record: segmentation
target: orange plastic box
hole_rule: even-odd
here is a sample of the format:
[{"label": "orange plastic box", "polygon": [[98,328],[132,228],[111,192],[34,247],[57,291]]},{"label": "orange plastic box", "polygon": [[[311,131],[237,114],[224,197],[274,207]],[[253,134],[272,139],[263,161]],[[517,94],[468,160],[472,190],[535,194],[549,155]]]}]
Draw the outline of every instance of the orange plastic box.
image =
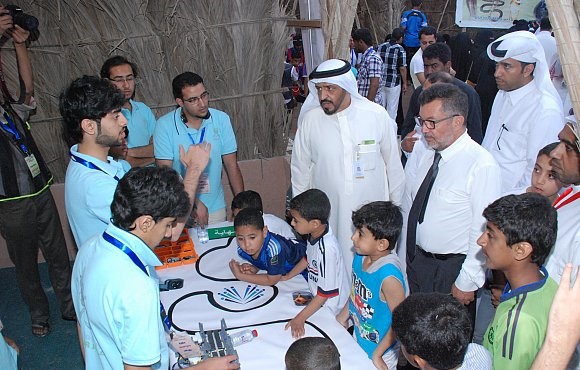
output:
[{"label": "orange plastic box", "polygon": [[199,257],[195,250],[194,244],[188,233],[188,229],[184,228],[178,240],[172,243],[169,239],[162,240],[159,246],[155,248],[154,252],[163,264],[164,265],[156,267],[157,270],[195,263]]}]

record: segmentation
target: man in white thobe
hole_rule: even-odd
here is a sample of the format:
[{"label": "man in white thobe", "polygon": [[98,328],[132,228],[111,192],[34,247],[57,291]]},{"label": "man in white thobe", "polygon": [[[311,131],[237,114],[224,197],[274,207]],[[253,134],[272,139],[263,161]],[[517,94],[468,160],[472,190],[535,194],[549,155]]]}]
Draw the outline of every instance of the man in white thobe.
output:
[{"label": "man in white thobe", "polygon": [[531,176],[539,150],[548,144],[557,141],[558,135],[563,126],[562,102],[551,81],[543,49],[536,37],[528,31],[517,31],[505,35],[489,45],[487,51],[489,57],[496,62],[495,78],[499,91],[495,98],[486,132],[482,144],[496,159],[502,169],[502,194],[523,193],[531,182]]},{"label": "man in white thobe", "polygon": [[350,69],[350,64],[342,60],[332,59],[322,63],[311,73],[309,81],[309,94],[301,110],[292,156],[291,175],[293,194],[295,196],[310,188],[317,188],[325,192],[329,198],[332,208],[329,222],[331,227],[336,233],[349,274],[354,254],[351,239],[353,229],[351,220],[352,212],[368,202],[382,200],[390,200],[399,205],[404,189],[404,173],[400,160],[400,151],[396,138],[393,121],[383,107],[366,99],[358,93],[356,80]]}]

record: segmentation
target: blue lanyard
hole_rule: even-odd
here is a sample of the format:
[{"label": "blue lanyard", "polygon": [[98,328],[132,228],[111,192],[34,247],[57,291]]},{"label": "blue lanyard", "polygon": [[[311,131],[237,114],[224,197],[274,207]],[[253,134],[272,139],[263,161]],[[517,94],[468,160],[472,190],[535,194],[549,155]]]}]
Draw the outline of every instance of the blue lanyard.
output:
[{"label": "blue lanyard", "polygon": [[6,123],[2,122],[2,128],[7,132],[13,135],[15,140],[18,144],[20,149],[23,153],[24,155],[28,155],[28,149],[25,144],[21,142],[22,138],[14,123],[14,122],[10,116],[6,111],[5,112],[4,110],[3,115],[7,122]]},{"label": "blue lanyard", "polygon": [[[111,244],[116,247],[128,256],[132,260],[134,264],[142,270],[146,275],[150,276],[145,266],[136,254],[126,245],[114,237],[109,234],[105,231],[102,235],[105,240]],[[171,322],[168,317],[161,301],[160,302],[160,312],[163,323],[166,330],[171,330]]]},{"label": "blue lanyard", "polygon": [[[91,162],[84,159],[74,154],[73,153],[71,149],[70,153],[71,159],[76,162],[88,168],[98,170],[108,175],[108,173]],[[119,181],[119,177],[115,175],[115,176],[112,177],[117,181]]]},{"label": "blue lanyard", "polygon": [[[203,142],[206,128],[207,127],[203,127],[202,131],[201,132],[200,139],[198,143],[199,144],[201,144]],[[187,133],[193,145],[196,145],[195,140],[194,140],[192,135],[189,132]]]}]

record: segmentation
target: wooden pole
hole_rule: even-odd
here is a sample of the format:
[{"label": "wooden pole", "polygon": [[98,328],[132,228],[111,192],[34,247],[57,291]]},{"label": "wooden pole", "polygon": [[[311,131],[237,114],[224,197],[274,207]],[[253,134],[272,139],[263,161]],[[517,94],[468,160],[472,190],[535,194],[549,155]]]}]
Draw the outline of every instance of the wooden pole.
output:
[{"label": "wooden pole", "polygon": [[449,0],[446,0],[446,2],[444,6],[443,11],[442,11],[440,19],[436,30],[437,30],[438,33],[442,22],[444,16],[449,3]]},{"label": "wooden pole", "polygon": [[577,117],[580,113],[580,26],[577,14],[572,0],[546,0],[551,22],[558,46],[558,51],[565,79],[571,99],[573,107]]}]

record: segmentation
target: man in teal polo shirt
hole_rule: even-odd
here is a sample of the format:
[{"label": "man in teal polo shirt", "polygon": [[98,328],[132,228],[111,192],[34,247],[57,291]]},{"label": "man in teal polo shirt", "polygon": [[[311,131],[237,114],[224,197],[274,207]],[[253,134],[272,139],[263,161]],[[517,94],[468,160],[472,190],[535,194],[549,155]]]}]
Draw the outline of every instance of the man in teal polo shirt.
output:
[{"label": "man in teal polo shirt", "polygon": [[183,175],[184,168],[178,159],[180,146],[187,147],[204,142],[211,143],[212,147],[209,164],[200,179],[197,193],[195,213],[194,217],[198,224],[205,225],[226,220],[226,207],[222,182],[222,162],[225,169],[234,195],[244,190],[243,179],[237,161],[237,145],[233,129],[228,114],[208,107],[209,94],[200,76],[191,72],[184,72],[174,78],[172,85],[174,98],[179,107],[163,116],[158,120],[154,135],[156,165],[161,166],[167,166],[172,167]]},{"label": "man in teal polo shirt", "polygon": [[127,140],[127,146],[128,148],[126,160],[130,163],[132,167],[152,165],[154,161],[153,134],[155,127],[156,119],[150,108],[144,103],[133,100],[135,93],[136,82],[138,77],[138,69],[136,65],[122,56],[113,56],[105,61],[100,72],[101,77],[107,79],[123,93],[125,102],[121,110],[128,122],[127,126],[129,133]]}]

